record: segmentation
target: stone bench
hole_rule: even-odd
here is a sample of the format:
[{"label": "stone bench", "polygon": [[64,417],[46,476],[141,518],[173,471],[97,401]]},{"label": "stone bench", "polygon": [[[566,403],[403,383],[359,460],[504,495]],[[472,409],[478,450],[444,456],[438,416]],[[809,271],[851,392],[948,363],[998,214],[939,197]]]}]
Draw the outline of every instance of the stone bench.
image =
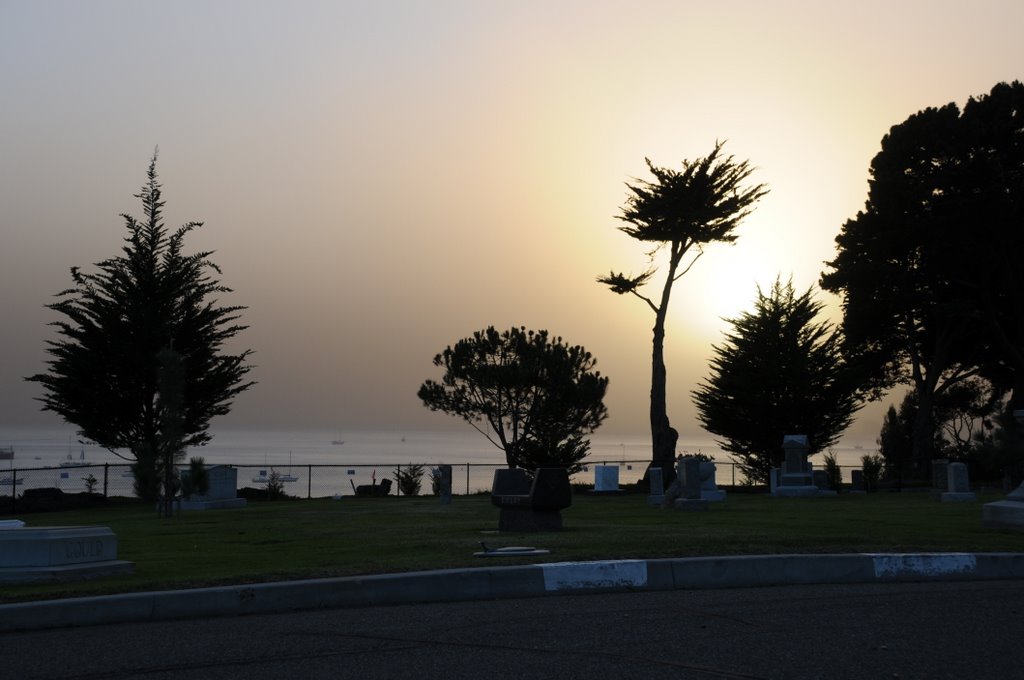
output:
[{"label": "stone bench", "polygon": [[495,470],[491,499],[493,505],[500,508],[499,531],[512,531],[527,532],[560,530],[562,526],[561,510],[570,507],[572,502],[572,492],[567,471],[563,468],[538,468],[532,478],[526,470],[517,468]]}]

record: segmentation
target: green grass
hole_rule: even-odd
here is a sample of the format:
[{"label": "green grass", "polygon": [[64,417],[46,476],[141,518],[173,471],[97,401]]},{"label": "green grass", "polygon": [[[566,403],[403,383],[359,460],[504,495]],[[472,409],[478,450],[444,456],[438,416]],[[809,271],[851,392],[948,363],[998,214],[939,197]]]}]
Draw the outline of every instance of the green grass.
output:
[{"label": "green grass", "polygon": [[885,493],[810,499],[779,499],[760,494],[731,493],[726,501],[703,512],[660,510],[647,506],[644,495],[575,496],[573,506],[563,513],[565,528],[561,532],[538,534],[497,534],[497,512],[487,496],[458,496],[446,507],[434,497],[253,502],[243,509],[184,513],[172,519],[158,519],[152,509],[137,505],[22,516],[28,526],[108,525],[118,536],[118,557],[136,563],[135,574],[78,582],[0,587],[0,602],[84,595],[334,576],[343,576],[522,563],[520,558],[474,558],[481,539],[491,546],[530,545],[551,550],[548,561],[786,553],[960,551],[969,552],[1024,552],[1024,533],[986,529],[981,525],[981,503],[1002,499],[1002,495],[980,495],[977,503],[940,503],[925,493]]}]

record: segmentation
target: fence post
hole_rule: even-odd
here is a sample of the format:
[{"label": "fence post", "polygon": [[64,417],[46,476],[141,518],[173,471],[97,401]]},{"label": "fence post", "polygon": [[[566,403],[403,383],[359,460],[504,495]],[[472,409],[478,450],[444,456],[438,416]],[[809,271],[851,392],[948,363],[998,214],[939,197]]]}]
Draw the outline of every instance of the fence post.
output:
[{"label": "fence post", "polygon": [[11,510],[12,514],[16,514],[16,499],[17,495],[16,491],[17,487],[16,485],[17,477],[17,470],[12,468],[11,489]]},{"label": "fence post", "polygon": [[466,465],[466,495],[468,496],[470,493],[470,465],[468,462]]},{"label": "fence post", "polygon": [[308,483],[307,490],[307,499],[311,499],[311,482],[312,476],[311,472],[312,470],[312,466],[313,465],[309,464],[307,474]]},{"label": "fence post", "polygon": [[103,492],[104,498],[108,498],[108,487],[109,467],[109,463],[104,463],[104,475]]}]

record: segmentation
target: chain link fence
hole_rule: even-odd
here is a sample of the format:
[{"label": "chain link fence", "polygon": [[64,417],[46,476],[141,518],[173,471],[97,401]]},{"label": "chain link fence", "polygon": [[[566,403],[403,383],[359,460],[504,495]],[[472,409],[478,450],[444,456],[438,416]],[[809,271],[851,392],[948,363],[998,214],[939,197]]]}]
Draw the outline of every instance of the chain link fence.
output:
[{"label": "chain link fence", "polygon": [[[286,495],[302,498],[316,498],[354,495],[356,486],[379,483],[385,479],[392,479],[394,493],[398,493],[395,466],[372,464],[316,464],[273,467],[265,465],[232,464],[237,471],[237,489],[264,490],[272,474],[276,472]],[[135,497],[134,478],[128,463],[109,463],[105,464],[76,464],[67,466],[0,470],[0,499],[7,499],[12,508],[18,496],[28,489],[55,488],[69,494],[88,492],[108,497]],[[452,493],[457,494],[489,493],[494,470],[506,466],[496,463],[452,464]],[[647,460],[598,461],[587,461],[583,471],[574,475],[572,482],[590,484],[594,482],[594,465],[619,466],[619,484],[630,485],[641,479],[648,464]],[[743,485],[743,477],[736,464],[731,462],[716,462],[716,485],[729,488]],[[430,470],[438,464],[424,464],[420,494],[432,494]],[[849,471],[859,466],[842,466],[844,480],[848,482],[851,476]]]}]

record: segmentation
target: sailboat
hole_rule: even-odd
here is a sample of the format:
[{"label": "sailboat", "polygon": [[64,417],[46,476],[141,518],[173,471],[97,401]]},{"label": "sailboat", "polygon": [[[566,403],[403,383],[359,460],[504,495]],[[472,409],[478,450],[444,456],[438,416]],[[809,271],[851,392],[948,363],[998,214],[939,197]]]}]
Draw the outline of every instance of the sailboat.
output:
[{"label": "sailboat", "polygon": [[80,456],[77,461],[73,459],[71,453],[67,453],[67,459],[58,464],[61,467],[84,467],[93,465],[92,462],[85,460],[84,447],[80,451]]},{"label": "sailboat", "polygon": [[[278,473],[277,479],[281,482],[294,482],[298,481],[298,477],[291,474],[291,468],[292,452],[289,452],[289,466],[288,473]],[[269,483],[269,476],[266,469],[261,469],[257,476],[253,477],[253,482],[258,483]],[[274,472],[273,467],[270,472]]]}]

